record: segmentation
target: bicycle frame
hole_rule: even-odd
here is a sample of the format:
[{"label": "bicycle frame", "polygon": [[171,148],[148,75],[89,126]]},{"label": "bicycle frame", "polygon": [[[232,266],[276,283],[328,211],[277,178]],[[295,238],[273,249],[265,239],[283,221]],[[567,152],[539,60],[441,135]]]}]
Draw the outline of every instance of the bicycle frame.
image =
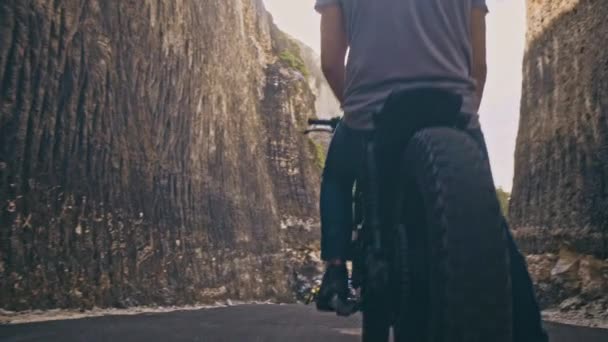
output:
[{"label": "bicycle frame", "polygon": [[[376,131],[366,144],[363,166],[355,183],[353,201],[353,234],[355,238],[352,244],[350,259],[353,263],[352,274],[352,286],[356,289],[361,289],[361,297],[351,299],[350,303],[336,303],[336,310],[339,314],[347,316],[370,305],[377,309],[394,313],[389,296],[391,267],[389,260],[392,250],[391,237],[390,232],[394,225],[394,195],[390,189],[391,180],[385,179],[388,173],[396,177],[401,177],[400,170],[386,161],[398,156],[412,136],[421,129],[432,126],[459,126],[458,112],[462,102],[460,96],[433,89],[417,89],[390,94],[381,112],[374,119]],[[309,120],[309,125],[321,125],[330,129],[314,128],[305,132],[322,131],[333,133],[340,121],[337,117],[330,120]],[[403,115],[404,108],[417,115]]]}]

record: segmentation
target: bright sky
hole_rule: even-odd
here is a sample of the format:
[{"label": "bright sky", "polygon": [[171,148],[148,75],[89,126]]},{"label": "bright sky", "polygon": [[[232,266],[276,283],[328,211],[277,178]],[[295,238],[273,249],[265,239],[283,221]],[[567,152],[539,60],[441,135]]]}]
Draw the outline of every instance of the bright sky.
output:
[{"label": "bright sky", "polygon": [[[515,142],[518,126],[522,77],[522,63],[525,39],[525,0],[487,0],[490,11],[487,20],[488,63],[489,69],[485,95],[480,112],[481,119],[489,150],[496,184],[508,190],[512,187]],[[313,9],[314,0],[264,0],[267,8],[273,15],[275,21],[280,28],[319,51],[319,17]]]}]

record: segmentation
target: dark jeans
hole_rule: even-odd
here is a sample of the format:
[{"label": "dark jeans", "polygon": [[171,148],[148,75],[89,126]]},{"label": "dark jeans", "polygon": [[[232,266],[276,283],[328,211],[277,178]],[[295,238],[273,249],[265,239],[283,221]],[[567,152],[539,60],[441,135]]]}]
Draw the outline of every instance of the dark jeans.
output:
[{"label": "dark jeans", "polygon": [[[352,232],[352,190],[358,173],[361,168],[364,149],[369,132],[353,130],[341,123],[336,130],[330,145],[322,180],[320,208],[321,212],[322,239],[321,244],[323,260],[346,259]],[[509,230],[506,220],[502,220],[508,236],[508,245],[511,261],[512,292],[513,296],[514,342],[543,342],[548,340],[543,328],[539,309],[525,259],[518,249]],[[487,151],[483,134],[479,128],[476,126],[468,131],[474,139],[478,142],[487,155]]]}]

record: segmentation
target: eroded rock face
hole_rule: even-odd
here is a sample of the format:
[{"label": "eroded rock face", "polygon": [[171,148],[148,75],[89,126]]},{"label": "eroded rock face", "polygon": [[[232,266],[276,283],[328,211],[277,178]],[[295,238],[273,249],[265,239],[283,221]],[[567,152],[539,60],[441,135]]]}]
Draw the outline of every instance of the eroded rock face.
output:
[{"label": "eroded rock face", "polygon": [[536,255],[529,255],[527,259],[529,270],[537,290],[541,307],[546,308],[557,307],[562,311],[568,311],[584,309],[596,309],[595,306],[602,305],[606,311],[602,313],[608,318],[608,260],[602,260],[589,255],[581,255],[567,247],[562,247],[560,251],[556,254],[549,253]]},{"label": "eroded rock face", "polygon": [[103,0],[0,0],[0,307],[8,309],[176,304],[214,300],[220,298],[248,299],[289,298],[289,286],[280,237],[280,221],[285,216],[305,217],[315,213],[319,171],[308,139],[298,134],[306,117],[314,115],[314,99],[303,76],[277,61],[276,30],[260,0],[188,1],[153,0],[135,1]]},{"label": "eroded rock face", "polygon": [[281,224],[281,235],[284,242],[284,252],[288,261],[288,269],[290,276],[290,285],[295,296],[298,301],[304,301],[312,288],[316,285],[320,284],[325,267],[323,262],[320,258],[320,229],[318,222],[297,220],[290,217]]},{"label": "eroded rock face", "polygon": [[514,188],[511,199],[510,218],[520,244],[526,251],[538,254],[550,252],[557,253],[563,243],[568,243],[577,253],[593,255],[600,258],[608,257],[608,48],[608,2],[601,0],[529,0],[528,5],[528,40],[523,69],[524,79],[520,126],[517,141]]}]

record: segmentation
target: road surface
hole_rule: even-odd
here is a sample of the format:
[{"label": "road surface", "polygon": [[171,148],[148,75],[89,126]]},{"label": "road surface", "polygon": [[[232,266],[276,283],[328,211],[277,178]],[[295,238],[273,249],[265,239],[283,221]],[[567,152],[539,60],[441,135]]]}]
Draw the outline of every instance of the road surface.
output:
[{"label": "road surface", "polygon": [[[277,342],[282,341],[298,342],[315,341],[355,342],[360,340],[359,330],[360,316],[347,319],[338,318],[334,315],[317,313],[313,308],[300,305],[245,305],[195,311],[186,311],[157,314],[143,314],[135,316],[110,316],[72,320],[0,326],[0,342],[31,342],[35,341],[52,342],[103,342],[120,342],[124,341],[135,342],[167,341],[172,342],[192,341],[213,342]],[[608,330],[575,327],[548,323],[547,327],[550,333],[552,342],[608,342]]]}]

